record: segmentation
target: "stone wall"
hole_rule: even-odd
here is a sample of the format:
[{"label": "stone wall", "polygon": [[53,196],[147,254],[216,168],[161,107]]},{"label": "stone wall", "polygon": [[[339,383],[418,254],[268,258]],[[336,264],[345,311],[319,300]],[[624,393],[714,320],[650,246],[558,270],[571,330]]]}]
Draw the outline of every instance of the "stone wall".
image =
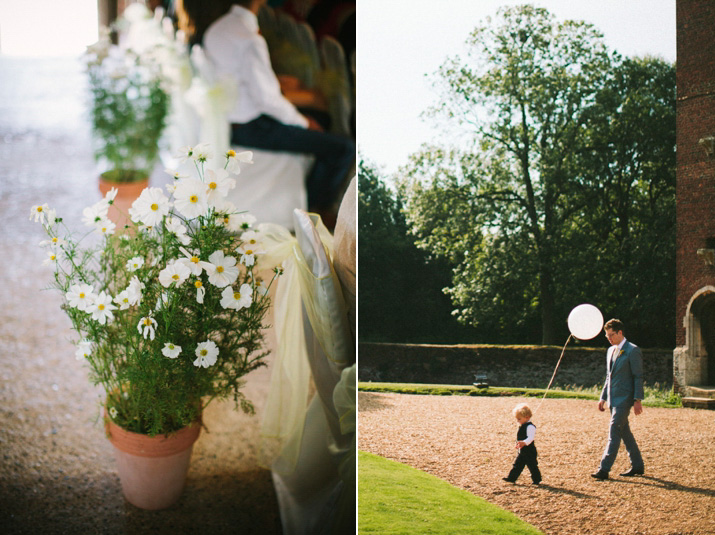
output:
[{"label": "stone wall", "polygon": [[[434,345],[359,343],[359,381],[449,384],[465,385],[474,383],[474,374],[486,373],[490,386],[545,388],[550,380],[563,348],[547,346]],[[555,385],[579,385],[587,387],[602,385],[605,377],[605,348],[567,348],[555,378]],[[673,371],[673,350],[644,350],[644,381],[649,385],[656,383],[672,385]]]}]

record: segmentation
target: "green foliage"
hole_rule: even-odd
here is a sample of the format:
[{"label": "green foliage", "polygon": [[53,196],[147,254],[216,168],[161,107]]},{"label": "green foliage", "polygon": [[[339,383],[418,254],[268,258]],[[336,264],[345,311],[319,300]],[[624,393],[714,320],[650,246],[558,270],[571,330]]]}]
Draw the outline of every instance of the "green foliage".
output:
[{"label": "green foliage", "polygon": [[401,198],[388,189],[376,170],[370,163],[360,159],[358,177],[358,232],[360,292],[359,322],[361,340],[391,342],[420,341],[431,342],[452,341],[466,336],[466,329],[460,327],[450,316],[450,303],[440,289],[449,284],[449,270],[445,262],[418,249],[408,231]]},{"label": "green foliage", "polygon": [[118,182],[132,182],[148,177],[157,159],[160,137],[164,129],[171,99],[162,86],[163,82],[158,65],[128,50],[124,51],[107,43],[101,53],[88,54],[88,71],[92,99],[91,116],[92,130],[95,140],[95,159],[106,161],[110,169],[102,175],[108,180]]},{"label": "green foliage", "polygon": [[538,535],[540,531],[517,518],[514,514],[504,510],[466,491],[458,489],[435,477],[405,465],[359,450],[358,455],[359,470],[358,477],[358,533],[395,535],[406,534],[451,534]]},{"label": "green foliage", "polygon": [[[502,387],[477,388],[469,385],[447,385],[404,383],[358,382],[358,390],[364,392],[377,392],[422,395],[460,395],[494,397],[508,396],[513,397],[526,397],[543,398],[545,393],[548,399],[580,399],[597,401],[600,397],[602,386],[585,387],[580,385],[563,385],[550,389],[547,393],[546,389]],[[682,406],[681,396],[674,393],[673,388],[655,383],[653,386],[644,386],[645,396],[642,405],[650,407],[677,408]]]},{"label": "green foliage", "polygon": [[[237,280],[221,285],[213,280],[212,254],[219,251],[230,257],[249,238],[246,233],[238,235],[225,226],[226,215],[207,206],[207,212],[194,218],[184,217],[181,212],[172,210],[153,227],[131,224],[122,233],[106,234],[98,241],[94,232],[75,240],[60,218],[48,214],[44,226],[50,238],[59,238],[53,288],[68,296],[63,308],[68,315],[76,332],[82,337],[78,358],[83,355],[89,365],[91,381],[105,388],[110,417],[120,426],[131,431],[152,435],[173,432],[197,420],[203,408],[216,399],[231,399],[247,413],[254,409],[242,392],[243,376],[264,364],[265,351],[263,341],[264,318],[270,305],[266,287],[259,286],[258,265],[248,261],[237,265]],[[112,297],[114,303],[101,306],[111,314],[103,319],[73,304],[69,295],[81,284],[90,285],[86,297],[97,304],[102,293]],[[200,363],[200,344],[211,341],[218,350],[217,362],[204,366]],[[232,294],[251,292],[247,306],[231,307],[223,303],[226,290]],[[166,277],[168,267],[182,261],[185,277]],[[181,347],[181,353],[172,357],[163,352],[167,343]],[[88,210],[98,213],[112,203],[105,198]],[[176,229],[178,220],[185,226],[185,239]],[[190,263],[203,266],[199,273],[190,271]],[[138,269],[129,261],[138,258]],[[156,187],[155,194],[162,195]]]},{"label": "green foliage", "polygon": [[421,248],[448,261],[453,268],[449,292],[459,321],[476,327],[483,342],[556,344],[568,335],[565,319],[575,304],[593,302],[609,317],[621,317],[629,328],[627,335],[647,346],[668,346],[674,344],[674,278],[675,88],[674,67],[657,59],[624,59],[608,50],[599,33],[588,23],[568,21],[558,23],[546,10],[525,5],[500,9],[496,22],[476,28],[468,40],[470,49],[465,59],[453,57],[442,66],[434,80],[442,99],[427,113],[464,133],[459,148],[425,147],[412,157],[401,180],[408,222]]}]

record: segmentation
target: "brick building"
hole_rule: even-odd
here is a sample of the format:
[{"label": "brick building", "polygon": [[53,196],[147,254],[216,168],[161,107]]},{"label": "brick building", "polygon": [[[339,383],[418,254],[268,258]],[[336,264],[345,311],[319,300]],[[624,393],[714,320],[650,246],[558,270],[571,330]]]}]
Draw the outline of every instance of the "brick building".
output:
[{"label": "brick building", "polygon": [[677,161],[676,346],[674,353],[674,382],[677,389],[686,396],[715,397],[715,0],[676,0],[677,47],[677,117],[676,121]]}]

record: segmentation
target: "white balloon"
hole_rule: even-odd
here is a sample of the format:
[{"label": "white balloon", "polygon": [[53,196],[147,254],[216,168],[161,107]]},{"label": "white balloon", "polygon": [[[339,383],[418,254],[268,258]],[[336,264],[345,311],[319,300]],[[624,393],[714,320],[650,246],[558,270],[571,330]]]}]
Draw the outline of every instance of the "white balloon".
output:
[{"label": "white balloon", "polygon": [[575,307],[570,313],[568,317],[568,326],[570,331],[573,336],[581,340],[589,340],[597,336],[602,330],[604,323],[603,316],[598,308],[590,304],[582,304]]}]

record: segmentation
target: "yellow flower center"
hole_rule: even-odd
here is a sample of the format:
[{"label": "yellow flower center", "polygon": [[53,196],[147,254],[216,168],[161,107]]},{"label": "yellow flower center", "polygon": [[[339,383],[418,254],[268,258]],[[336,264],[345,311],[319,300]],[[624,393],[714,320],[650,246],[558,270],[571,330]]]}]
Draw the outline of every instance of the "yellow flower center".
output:
[{"label": "yellow flower center", "polygon": [[193,195],[188,199],[193,203],[197,203],[198,201],[198,196],[194,195]]},{"label": "yellow flower center", "polygon": [[224,216],[223,220],[224,224],[229,224],[230,221],[230,217],[228,216]]},{"label": "yellow flower center", "polygon": [[79,297],[80,299],[84,299],[85,297],[85,293],[81,292],[79,295]]},{"label": "yellow flower center", "polygon": [[53,237],[52,240],[53,243],[58,243],[58,241],[59,241],[57,237]]},{"label": "yellow flower center", "polygon": [[209,353],[208,352],[206,349],[202,349],[200,353],[202,357],[203,356],[205,356]]},{"label": "yellow flower center", "polygon": [[223,266],[218,266],[216,269],[216,270],[218,273],[222,273],[224,270]]},{"label": "yellow flower center", "polygon": [[209,189],[215,190],[217,188],[217,184],[214,182],[210,182],[209,185]]},{"label": "yellow flower center", "polygon": [[198,264],[199,260],[200,259],[196,256],[191,256],[193,257],[189,260],[192,262]]},{"label": "yellow flower center", "polygon": [[201,281],[200,280],[196,280],[194,284],[197,289],[202,287],[203,286]]},{"label": "yellow flower center", "polygon": [[170,350],[174,350],[175,346],[174,345],[170,343],[168,346]]},{"label": "yellow flower center", "polygon": [[240,292],[234,292],[234,294],[233,295],[235,300],[239,300],[241,297],[241,296]]},{"label": "yellow flower center", "polygon": [[179,280],[179,276],[178,274],[174,274],[173,276],[172,274],[172,279],[176,281]]},{"label": "yellow flower center", "polygon": [[157,211],[159,207],[158,204],[154,203],[153,203],[150,208],[152,209],[150,210]]},{"label": "yellow flower center", "polygon": [[129,299],[125,297],[123,300],[123,303],[129,303]]},{"label": "yellow flower center", "polygon": [[227,151],[227,156],[230,157],[234,157],[236,156],[236,152],[233,150],[231,149]]},{"label": "yellow flower center", "polygon": [[43,212],[43,208],[40,206],[37,207],[37,212],[39,213]]},{"label": "yellow flower center", "polygon": [[151,320],[149,318],[145,318],[144,321],[144,325],[147,326],[151,326]]},{"label": "yellow flower center", "polygon": [[105,309],[105,305],[103,304],[99,304],[98,307],[99,310],[103,310]]},{"label": "yellow flower center", "polygon": [[254,252],[250,249],[247,249],[245,254],[250,255],[254,254],[252,253]]}]

